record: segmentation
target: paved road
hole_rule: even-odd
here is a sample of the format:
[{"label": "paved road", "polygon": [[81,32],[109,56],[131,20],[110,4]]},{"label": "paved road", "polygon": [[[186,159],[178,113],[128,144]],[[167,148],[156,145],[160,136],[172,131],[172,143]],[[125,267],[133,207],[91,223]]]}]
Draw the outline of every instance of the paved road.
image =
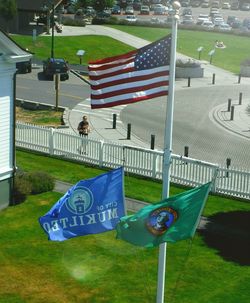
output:
[{"label": "paved road", "polygon": [[[205,77],[201,79],[192,79],[191,88],[187,88],[187,80],[176,80],[176,89],[173,141],[173,153],[183,154],[184,146],[189,146],[190,156],[194,158],[224,165],[227,157],[231,158],[233,166],[250,170],[249,144],[250,140],[250,117],[247,113],[247,107],[250,102],[248,97],[250,92],[250,79],[243,77],[241,84],[237,84],[238,77],[204,62]],[[78,83],[76,83],[74,97],[68,100],[74,99],[70,105],[71,110],[68,117],[69,124],[74,131],[83,113],[89,115],[92,128],[92,136],[125,143],[131,143],[136,145],[149,147],[150,134],[156,134],[156,145],[161,148],[163,141],[163,133],[165,118],[166,99],[162,98],[135,104],[108,109],[91,111],[88,99],[83,100],[75,106],[71,106],[84,95],[77,90]],[[141,47],[149,42],[110,28],[104,28],[100,26],[88,26],[84,28],[70,28],[64,29],[69,35],[92,34],[105,34],[136,47]],[[243,92],[243,101],[241,106],[237,106],[234,121],[230,121],[227,111],[227,99],[232,98],[234,104],[238,102],[239,92]],[[132,130],[134,134],[132,142],[124,139],[126,135],[126,125],[129,121],[132,125]],[[118,125],[117,130],[112,130],[112,113],[118,114]],[[216,85],[211,85],[212,73],[216,73]],[[71,85],[63,83],[66,95]],[[88,94],[86,85],[83,90]]]}]

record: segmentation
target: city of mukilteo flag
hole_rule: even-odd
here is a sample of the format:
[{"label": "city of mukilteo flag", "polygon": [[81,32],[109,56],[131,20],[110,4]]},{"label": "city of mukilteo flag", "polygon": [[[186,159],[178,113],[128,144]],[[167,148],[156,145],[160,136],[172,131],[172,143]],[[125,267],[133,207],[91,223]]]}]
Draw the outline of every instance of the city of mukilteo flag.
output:
[{"label": "city of mukilteo flag", "polygon": [[150,99],[166,95],[168,94],[169,76],[170,53],[171,47],[171,35],[170,35],[143,47],[125,54],[90,62],[88,68],[91,87],[91,108],[96,108],[109,107],[132,103]]},{"label": "city of mukilteo flag", "polygon": [[56,241],[63,241],[70,238],[91,234],[95,234],[113,230],[116,226],[120,218],[125,215],[124,204],[124,193],[123,178],[124,172],[122,167],[111,171],[90,179],[80,181],[69,189],[63,197],[43,216],[39,218],[40,225],[47,234],[49,240]]},{"label": "city of mukilteo flag", "polygon": [[200,219],[200,217],[210,190],[211,182],[166,199],[158,203],[149,205],[143,208],[133,215],[122,217],[116,228],[117,232],[117,238],[128,242],[135,245],[146,247],[153,247],[165,242],[175,242],[193,237]]}]

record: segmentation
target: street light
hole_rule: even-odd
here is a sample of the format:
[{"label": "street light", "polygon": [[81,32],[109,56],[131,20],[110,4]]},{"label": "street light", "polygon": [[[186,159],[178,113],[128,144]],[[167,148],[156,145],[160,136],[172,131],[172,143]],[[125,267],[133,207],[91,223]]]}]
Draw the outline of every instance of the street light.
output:
[{"label": "street light", "polygon": [[211,50],[208,54],[210,57],[210,65],[212,63],[212,59],[215,52],[215,49]]},{"label": "street light", "polygon": [[203,49],[203,47],[201,45],[197,50],[199,54],[199,61],[201,58],[201,53]]},{"label": "street light", "polygon": [[85,53],[85,51],[83,50],[78,50],[76,54],[78,57],[79,55],[80,62],[80,66],[82,63],[82,58]]}]

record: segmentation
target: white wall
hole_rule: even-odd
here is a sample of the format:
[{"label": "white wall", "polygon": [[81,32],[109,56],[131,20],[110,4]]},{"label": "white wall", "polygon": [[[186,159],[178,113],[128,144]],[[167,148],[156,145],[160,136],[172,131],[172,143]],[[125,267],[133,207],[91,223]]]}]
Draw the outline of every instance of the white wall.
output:
[{"label": "white wall", "polygon": [[0,180],[4,180],[12,176],[13,164],[13,103],[13,77],[15,70],[15,64],[6,63],[0,60]]}]

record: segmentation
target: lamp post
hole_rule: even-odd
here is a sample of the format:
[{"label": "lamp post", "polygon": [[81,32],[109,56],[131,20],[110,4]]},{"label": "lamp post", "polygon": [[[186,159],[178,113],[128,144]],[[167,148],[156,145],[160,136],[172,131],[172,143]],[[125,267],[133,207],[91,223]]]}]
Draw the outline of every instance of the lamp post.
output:
[{"label": "lamp post", "polygon": [[199,61],[201,58],[201,53],[203,49],[203,47],[201,45],[197,50],[199,54]]},{"label": "lamp post", "polygon": [[82,63],[82,58],[85,52],[84,50],[78,50],[76,54],[78,57],[79,55],[80,62],[80,66]]},{"label": "lamp post", "polygon": [[208,54],[210,57],[210,64],[212,64],[212,59],[215,52],[215,49],[211,50]]}]

